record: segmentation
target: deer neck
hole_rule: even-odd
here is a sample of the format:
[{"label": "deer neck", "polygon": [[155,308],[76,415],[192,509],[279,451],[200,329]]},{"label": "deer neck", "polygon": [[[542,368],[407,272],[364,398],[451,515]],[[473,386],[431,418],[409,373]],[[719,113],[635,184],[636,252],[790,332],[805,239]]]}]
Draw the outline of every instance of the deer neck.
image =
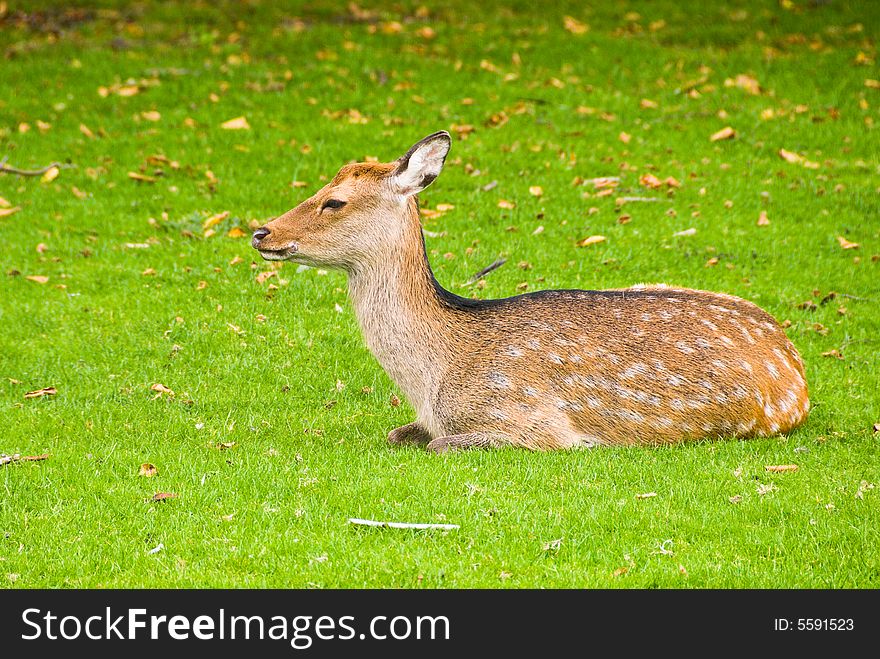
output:
[{"label": "deer neck", "polygon": [[430,424],[431,407],[441,380],[449,365],[456,337],[456,315],[442,300],[427,258],[420,224],[416,212],[409,212],[400,236],[382,258],[353,268],[349,272],[349,294],[366,344],[388,374],[398,385],[418,412],[420,419]]}]

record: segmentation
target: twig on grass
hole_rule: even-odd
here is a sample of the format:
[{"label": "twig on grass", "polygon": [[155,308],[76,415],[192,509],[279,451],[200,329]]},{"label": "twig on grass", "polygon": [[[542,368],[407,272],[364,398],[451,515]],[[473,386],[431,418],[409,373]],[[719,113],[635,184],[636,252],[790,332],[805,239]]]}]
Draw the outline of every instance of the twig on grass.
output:
[{"label": "twig on grass", "polygon": [[348,523],[355,525],[386,528],[427,530],[431,529],[444,530],[457,530],[461,526],[453,524],[413,523],[391,522],[379,521],[354,518],[349,518]]},{"label": "twig on grass", "polygon": [[0,454],[0,466],[4,466],[9,463],[21,461],[40,461],[49,459],[49,454],[44,454],[37,456],[22,456],[19,454],[8,455],[4,454]]},{"label": "twig on grass", "polygon": [[6,173],[29,177],[40,176],[52,169],[56,167],[60,169],[75,167],[74,165],[57,162],[53,162],[46,166],[35,170],[30,170],[20,169],[6,164],[8,157],[4,156],[0,162],[0,173]]},{"label": "twig on grass", "polygon": [[491,272],[497,269],[506,263],[506,259],[499,259],[476,273],[466,282],[461,286],[464,287],[470,286]]}]

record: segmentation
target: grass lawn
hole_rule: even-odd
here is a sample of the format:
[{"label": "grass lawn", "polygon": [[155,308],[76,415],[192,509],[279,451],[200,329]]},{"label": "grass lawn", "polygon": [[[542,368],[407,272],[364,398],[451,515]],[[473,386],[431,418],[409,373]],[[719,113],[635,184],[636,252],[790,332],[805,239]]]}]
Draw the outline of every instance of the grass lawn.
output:
[{"label": "grass lawn", "polygon": [[[81,10],[54,8],[50,2],[7,0],[0,24],[0,156],[19,169],[65,163],[46,177],[0,174],[0,453],[51,457],[0,466],[0,587],[880,587],[880,432],[880,360],[880,95],[877,50],[880,4],[863,2],[656,2],[490,4],[490,9],[452,0],[428,10],[410,1],[350,8],[328,0],[283,8],[272,2],[94,4]],[[398,158],[417,139],[442,128],[455,138],[445,172],[421,198],[429,251],[438,280],[457,293],[497,298],[545,288],[608,288],[657,281],[736,294],[761,305],[781,321],[805,360],[813,407],[808,423],[789,436],[666,447],[546,453],[504,450],[437,455],[386,445],[386,433],[415,415],[363,345],[340,273],[263,263],[249,245],[250,229],[305,199],[349,160]],[[458,532],[421,532],[353,528],[347,517],[460,524]],[[475,287],[461,288],[468,277],[501,256],[508,262]],[[617,188],[597,188],[590,178],[619,177]],[[581,248],[575,242],[597,234],[606,240]],[[138,475],[143,463],[156,465],[158,476]],[[769,465],[798,465],[798,471],[770,472]],[[24,397],[43,387],[55,387],[55,395]],[[709,140],[728,126],[734,137]],[[179,496],[152,502],[157,491]]]}]

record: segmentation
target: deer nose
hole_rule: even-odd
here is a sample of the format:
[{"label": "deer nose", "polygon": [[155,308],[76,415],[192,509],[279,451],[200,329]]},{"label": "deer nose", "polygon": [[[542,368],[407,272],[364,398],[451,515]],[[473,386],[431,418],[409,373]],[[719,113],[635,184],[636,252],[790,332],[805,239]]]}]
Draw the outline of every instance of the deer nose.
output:
[{"label": "deer nose", "polygon": [[252,243],[255,247],[259,243],[270,234],[270,230],[265,227],[260,227],[255,230],[253,234]]}]

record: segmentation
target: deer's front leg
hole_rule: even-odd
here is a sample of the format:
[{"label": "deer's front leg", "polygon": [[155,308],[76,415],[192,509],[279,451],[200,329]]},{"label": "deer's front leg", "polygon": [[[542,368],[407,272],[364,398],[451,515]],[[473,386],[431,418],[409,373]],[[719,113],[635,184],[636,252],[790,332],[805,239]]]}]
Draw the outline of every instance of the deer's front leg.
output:
[{"label": "deer's front leg", "polygon": [[428,444],[432,438],[425,428],[415,422],[397,428],[388,433],[388,442],[393,445],[419,444],[420,445]]},{"label": "deer's front leg", "polygon": [[449,451],[463,450],[477,448],[492,448],[500,445],[498,437],[487,433],[476,432],[457,435],[443,436],[430,441],[427,446],[427,450],[437,453],[445,453]]}]

